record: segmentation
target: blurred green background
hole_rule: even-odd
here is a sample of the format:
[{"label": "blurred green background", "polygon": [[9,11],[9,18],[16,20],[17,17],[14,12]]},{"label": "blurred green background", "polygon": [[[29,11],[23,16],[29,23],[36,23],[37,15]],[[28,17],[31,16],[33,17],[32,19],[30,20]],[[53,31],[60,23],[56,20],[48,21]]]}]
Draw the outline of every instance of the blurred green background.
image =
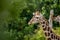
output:
[{"label": "blurred green background", "polygon": [[[48,20],[49,16],[49,13],[52,8],[54,11],[54,16],[60,15],[60,0],[0,0],[0,40],[45,40],[45,38],[41,27],[39,26],[38,28],[37,24],[32,25],[28,25],[28,21],[32,18],[33,15],[31,14],[33,13],[35,9],[40,9],[40,10],[47,20]],[[53,26],[54,32],[58,35],[60,35],[60,26],[58,22],[53,22]]]}]

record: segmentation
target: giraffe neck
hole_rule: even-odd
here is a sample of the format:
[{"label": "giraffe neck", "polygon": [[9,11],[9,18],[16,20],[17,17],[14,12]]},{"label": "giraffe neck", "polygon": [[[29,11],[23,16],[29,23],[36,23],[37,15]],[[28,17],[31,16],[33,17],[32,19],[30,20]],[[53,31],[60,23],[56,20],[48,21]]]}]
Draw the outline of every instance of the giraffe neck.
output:
[{"label": "giraffe neck", "polygon": [[49,21],[48,19],[49,23],[49,27],[53,28],[51,27],[53,27],[53,15],[50,14]]},{"label": "giraffe neck", "polygon": [[58,35],[54,34],[54,33],[50,27],[49,28],[49,24],[47,20],[43,17],[41,18],[40,18],[39,22],[42,26],[45,36],[47,40],[56,40],[54,39],[59,40],[60,40],[60,38],[56,36]]}]

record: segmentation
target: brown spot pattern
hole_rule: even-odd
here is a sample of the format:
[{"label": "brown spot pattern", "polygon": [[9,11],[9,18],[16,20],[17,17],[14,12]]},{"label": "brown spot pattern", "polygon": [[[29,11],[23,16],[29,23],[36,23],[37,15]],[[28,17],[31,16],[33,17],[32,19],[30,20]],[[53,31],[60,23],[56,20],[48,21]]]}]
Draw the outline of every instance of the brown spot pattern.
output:
[{"label": "brown spot pattern", "polygon": [[51,38],[53,39],[54,37],[53,36],[55,35],[51,34]]},{"label": "brown spot pattern", "polygon": [[47,40],[51,40],[51,38],[47,38]]}]

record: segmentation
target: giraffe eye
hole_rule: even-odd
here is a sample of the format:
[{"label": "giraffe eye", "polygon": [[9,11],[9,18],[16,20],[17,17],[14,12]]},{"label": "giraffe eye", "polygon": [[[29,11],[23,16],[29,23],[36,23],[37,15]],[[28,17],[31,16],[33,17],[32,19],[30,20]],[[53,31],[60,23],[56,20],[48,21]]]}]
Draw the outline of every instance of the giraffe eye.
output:
[{"label": "giraffe eye", "polygon": [[35,17],[38,19],[40,17]]}]

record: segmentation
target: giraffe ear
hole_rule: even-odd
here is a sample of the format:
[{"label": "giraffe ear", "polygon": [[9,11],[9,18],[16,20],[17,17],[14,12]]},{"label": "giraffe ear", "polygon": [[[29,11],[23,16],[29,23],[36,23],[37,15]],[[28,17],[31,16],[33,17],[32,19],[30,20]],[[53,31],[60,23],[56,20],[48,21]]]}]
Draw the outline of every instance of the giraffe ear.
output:
[{"label": "giraffe ear", "polygon": [[35,15],[34,11],[33,14],[34,15]]}]

